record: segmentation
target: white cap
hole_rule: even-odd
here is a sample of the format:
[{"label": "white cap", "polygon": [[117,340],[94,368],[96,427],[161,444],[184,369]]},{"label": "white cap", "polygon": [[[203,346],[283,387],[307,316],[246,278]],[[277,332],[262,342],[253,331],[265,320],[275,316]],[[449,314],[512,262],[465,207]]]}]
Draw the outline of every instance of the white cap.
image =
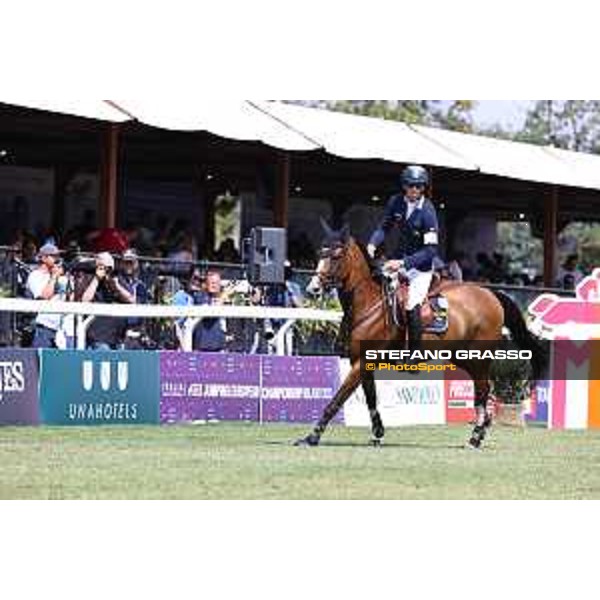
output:
[{"label": "white cap", "polygon": [[110,253],[106,252],[102,252],[96,255],[96,261],[108,268],[114,269],[115,265],[114,259]]}]

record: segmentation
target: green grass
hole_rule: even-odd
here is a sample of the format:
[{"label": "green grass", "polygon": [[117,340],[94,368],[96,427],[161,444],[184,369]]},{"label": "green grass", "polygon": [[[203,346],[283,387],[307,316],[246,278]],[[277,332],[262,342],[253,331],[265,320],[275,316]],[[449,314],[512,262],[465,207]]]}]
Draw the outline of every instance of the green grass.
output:
[{"label": "green grass", "polygon": [[600,498],[600,433],[591,432],[552,432],[539,428],[518,429],[496,426],[485,449],[479,452],[463,449],[468,431],[466,426],[416,427],[389,430],[383,449],[367,447],[367,430],[337,427],[328,431],[320,448],[294,448],[290,442],[308,430],[308,426],[217,424],[178,427],[0,428],[0,498],[180,499],[391,499]]}]

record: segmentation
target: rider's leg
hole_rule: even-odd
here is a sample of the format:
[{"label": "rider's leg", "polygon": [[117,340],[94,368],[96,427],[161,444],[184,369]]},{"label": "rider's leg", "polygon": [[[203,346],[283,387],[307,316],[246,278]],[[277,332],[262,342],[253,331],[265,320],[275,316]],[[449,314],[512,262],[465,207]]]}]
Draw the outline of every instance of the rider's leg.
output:
[{"label": "rider's leg", "polygon": [[419,348],[422,334],[421,311],[421,305],[428,293],[432,277],[432,271],[424,272],[413,269],[408,272],[409,286],[407,302],[407,317],[408,321],[407,326],[408,331],[409,349],[413,351]]},{"label": "rider's leg", "polygon": [[415,307],[407,311],[408,349],[413,352],[419,349],[422,335],[421,310],[421,305],[416,305]]}]

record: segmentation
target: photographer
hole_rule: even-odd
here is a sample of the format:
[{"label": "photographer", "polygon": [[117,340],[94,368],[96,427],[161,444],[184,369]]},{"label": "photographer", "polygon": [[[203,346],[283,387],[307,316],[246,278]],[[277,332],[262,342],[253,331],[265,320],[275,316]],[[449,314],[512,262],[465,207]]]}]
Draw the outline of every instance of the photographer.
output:
[{"label": "photographer", "polygon": [[[132,296],[134,304],[149,304],[149,293],[147,288],[143,281],[139,278],[139,264],[137,254],[134,249],[127,249],[123,254],[119,262],[119,274],[118,283]],[[133,349],[142,347],[144,323],[142,318],[132,317],[126,320],[126,327],[123,335],[125,348]]]},{"label": "photographer", "polygon": [[[59,256],[61,251],[53,244],[47,243],[42,246],[38,253],[39,266],[30,273],[27,279],[26,288],[27,293],[31,298],[39,300],[67,300],[68,288],[68,279],[65,273]],[[61,325],[63,318],[61,314],[41,313],[36,317],[33,348],[56,348],[56,335]]]},{"label": "photographer", "polygon": [[[113,258],[108,252],[101,252],[95,256],[95,274],[83,277],[78,286],[75,295],[77,299],[83,302],[110,303],[135,303],[135,297],[119,281],[114,272],[115,263]],[[114,349],[119,343],[124,321],[113,317],[96,317],[88,329],[88,348],[104,350]]]}]

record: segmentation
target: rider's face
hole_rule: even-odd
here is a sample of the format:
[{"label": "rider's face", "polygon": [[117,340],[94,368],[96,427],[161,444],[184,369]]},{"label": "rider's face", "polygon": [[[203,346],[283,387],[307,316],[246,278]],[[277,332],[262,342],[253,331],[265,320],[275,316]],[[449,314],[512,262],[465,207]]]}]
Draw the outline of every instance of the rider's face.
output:
[{"label": "rider's face", "polygon": [[419,200],[422,196],[424,191],[424,186],[420,185],[404,185],[405,197],[411,202],[415,202]]}]

